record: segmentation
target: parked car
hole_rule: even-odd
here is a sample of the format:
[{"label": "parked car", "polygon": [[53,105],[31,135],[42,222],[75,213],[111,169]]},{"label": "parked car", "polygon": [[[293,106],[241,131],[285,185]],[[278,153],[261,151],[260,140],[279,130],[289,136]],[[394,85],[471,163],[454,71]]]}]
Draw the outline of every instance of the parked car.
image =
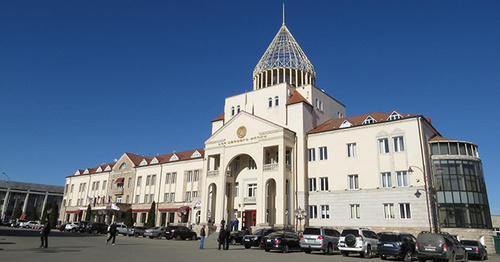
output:
[{"label": "parked car", "polygon": [[29,222],[25,223],[24,228],[39,229],[41,226],[39,222],[37,221],[27,221]]},{"label": "parked car", "polygon": [[21,227],[21,224],[27,222],[27,220],[21,219],[15,219],[17,220],[13,220],[11,223],[11,227]]},{"label": "parked car", "polygon": [[108,225],[104,224],[106,223],[93,222],[89,224],[88,224],[86,228],[86,232],[90,234],[92,233],[95,234],[105,234],[107,233]]},{"label": "parked car", "polygon": [[318,251],[322,251],[327,254],[333,254],[334,250],[338,250],[338,245],[340,234],[340,232],[334,229],[325,228],[321,227],[306,227],[300,237],[300,245],[305,253],[311,253],[313,250]]},{"label": "parked car", "polygon": [[244,236],[246,231],[244,230],[241,230],[237,231],[233,231],[230,233],[229,242],[230,244],[234,245],[238,244],[242,244],[242,240]]},{"label": "parked car", "polygon": [[296,233],[281,231],[277,232],[274,232],[262,237],[261,240],[261,248],[268,252],[271,250],[279,250],[283,252],[283,253],[287,253],[293,250],[297,251],[301,251],[300,240],[299,236]]},{"label": "parked car", "polygon": [[341,234],[339,241],[338,247],[341,252],[343,256],[347,256],[351,253],[357,253],[363,258],[368,258],[372,257],[373,253],[377,253],[378,243],[378,237],[376,233],[368,229],[360,228],[358,229],[344,229]]},{"label": "parked car", "polygon": [[466,251],[463,245],[453,236],[448,234],[440,233],[435,233],[423,232],[418,235],[417,240],[415,247],[417,252],[417,257],[419,262],[424,262],[427,260],[443,260],[455,262],[456,260],[468,261],[468,256]]},{"label": "parked car", "polygon": [[90,227],[90,222],[88,221],[81,221],[78,226],[77,231],[81,233],[86,233],[88,229],[89,225]]},{"label": "parked car", "polygon": [[124,224],[117,224],[117,232],[118,234],[122,234],[123,236],[127,236],[128,233],[128,229],[126,225]]},{"label": "parked car", "polygon": [[147,228],[143,226],[133,226],[128,228],[128,236],[132,236],[137,237],[141,236],[145,237],[144,234],[144,233]]},{"label": "parked car", "polygon": [[464,247],[466,251],[468,254],[468,258],[472,258],[482,260],[480,261],[486,260],[488,259],[488,255],[487,253],[486,246],[483,246],[480,241],[468,240],[461,240],[460,242]]},{"label": "parked car", "polygon": [[184,240],[186,239],[197,240],[197,233],[188,228],[184,226],[167,226],[164,231],[163,235],[164,235],[166,239],[171,239]]},{"label": "parked car", "polygon": [[69,232],[69,231],[73,232],[77,232],[79,226],[79,222],[71,222],[67,224],[66,225],[64,230]]},{"label": "parked car", "polygon": [[390,233],[380,233],[379,237],[378,252],[382,260],[388,259],[386,258],[391,257],[409,262],[416,256],[415,249],[416,238],[413,235],[405,233]]},{"label": "parked car", "polygon": [[259,247],[261,242],[262,237],[279,230],[272,228],[264,228],[258,230],[253,234],[249,235],[245,235],[242,240],[243,244],[246,249],[248,249],[252,247]]},{"label": "parked car", "polygon": [[161,239],[163,235],[163,231],[165,230],[165,227],[152,227],[154,228],[146,229],[143,235],[149,237],[151,239],[156,238]]}]

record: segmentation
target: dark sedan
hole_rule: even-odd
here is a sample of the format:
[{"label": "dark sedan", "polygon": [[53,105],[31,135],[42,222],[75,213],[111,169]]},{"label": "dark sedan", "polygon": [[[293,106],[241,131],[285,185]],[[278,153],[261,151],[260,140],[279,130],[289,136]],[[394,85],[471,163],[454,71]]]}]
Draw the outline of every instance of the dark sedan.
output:
[{"label": "dark sedan", "polygon": [[146,227],[142,226],[131,226],[133,227],[129,227],[127,232],[128,234],[128,236],[132,236],[137,237],[141,236],[145,237],[144,234]]},{"label": "dark sedan", "polygon": [[380,256],[384,261],[388,257],[392,257],[406,261],[410,262],[415,255],[415,245],[416,239],[413,235],[404,233],[380,233],[379,238],[378,251]]},{"label": "dark sedan", "polygon": [[230,244],[234,245],[238,244],[242,244],[243,237],[245,236],[245,230],[241,230],[239,231],[233,231],[230,233],[229,242]]},{"label": "dark sedan", "polygon": [[460,243],[464,246],[466,251],[468,254],[468,258],[471,258],[478,259],[482,261],[487,259],[488,257],[487,250],[486,252],[486,247],[481,244],[481,242],[472,240],[461,240]]},{"label": "dark sedan", "polygon": [[184,226],[167,226],[163,232],[164,237],[167,239],[186,240],[186,239],[197,240],[197,233],[192,230]]},{"label": "dark sedan", "polygon": [[291,251],[301,251],[300,242],[300,238],[296,233],[288,232],[274,232],[262,237],[260,245],[262,249],[268,252],[272,250],[278,250],[284,253],[287,253]]}]

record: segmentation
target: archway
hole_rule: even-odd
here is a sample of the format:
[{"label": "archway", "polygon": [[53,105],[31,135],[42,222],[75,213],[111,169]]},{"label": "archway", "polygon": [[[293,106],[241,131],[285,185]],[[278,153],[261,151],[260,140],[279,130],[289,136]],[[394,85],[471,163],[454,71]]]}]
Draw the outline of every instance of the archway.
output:
[{"label": "archway", "polygon": [[269,179],[266,183],[265,189],[266,191],[266,223],[267,223],[272,226],[276,223],[276,181],[273,179]]},{"label": "archway", "polygon": [[207,220],[210,224],[210,222],[215,222],[216,203],[217,199],[217,187],[215,183],[213,183],[208,186],[208,203]]}]

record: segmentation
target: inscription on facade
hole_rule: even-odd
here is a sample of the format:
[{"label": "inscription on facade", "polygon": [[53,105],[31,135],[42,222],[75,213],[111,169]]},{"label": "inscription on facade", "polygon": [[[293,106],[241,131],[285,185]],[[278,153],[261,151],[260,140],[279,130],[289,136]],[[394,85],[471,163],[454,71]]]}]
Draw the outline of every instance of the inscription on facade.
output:
[{"label": "inscription on facade", "polygon": [[234,140],[227,141],[218,143],[219,146],[221,146],[233,144],[245,142],[250,141],[266,138],[267,138],[267,135],[259,135],[261,136],[257,136],[249,138],[245,138]]}]

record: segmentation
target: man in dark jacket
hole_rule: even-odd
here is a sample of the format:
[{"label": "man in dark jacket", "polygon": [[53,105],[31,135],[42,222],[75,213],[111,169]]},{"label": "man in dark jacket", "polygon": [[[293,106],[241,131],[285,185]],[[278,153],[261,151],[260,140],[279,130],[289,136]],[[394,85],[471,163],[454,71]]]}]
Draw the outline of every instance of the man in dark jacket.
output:
[{"label": "man in dark jacket", "polygon": [[219,246],[218,244],[218,250],[220,250],[222,245],[223,248],[225,248],[226,231],[224,227],[221,227],[220,232],[219,230],[218,242]]},{"label": "man in dark jacket", "polygon": [[47,218],[46,216],[44,225],[41,231],[40,230],[41,240],[41,244],[40,248],[47,248],[48,246],[48,236],[50,232],[50,224],[48,220],[48,216]]},{"label": "man in dark jacket", "polygon": [[204,249],[204,241],[206,234],[205,229],[205,225],[203,225],[200,231],[200,237],[201,237],[199,249]]},{"label": "man in dark jacket", "polygon": [[226,225],[226,227],[224,231],[225,232],[224,235],[224,250],[228,250],[229,248],[229,243],[230,233],[231,231],[229,225]]},{"label": "man in dark jacket", "polygon": [[110,234],[107,240],[106,241],[106,245],[112,238],[112,245],[115,245],[115,241],[116,237],[117,229],[116,221],[114,222],[110,225],[109,234]]}]

